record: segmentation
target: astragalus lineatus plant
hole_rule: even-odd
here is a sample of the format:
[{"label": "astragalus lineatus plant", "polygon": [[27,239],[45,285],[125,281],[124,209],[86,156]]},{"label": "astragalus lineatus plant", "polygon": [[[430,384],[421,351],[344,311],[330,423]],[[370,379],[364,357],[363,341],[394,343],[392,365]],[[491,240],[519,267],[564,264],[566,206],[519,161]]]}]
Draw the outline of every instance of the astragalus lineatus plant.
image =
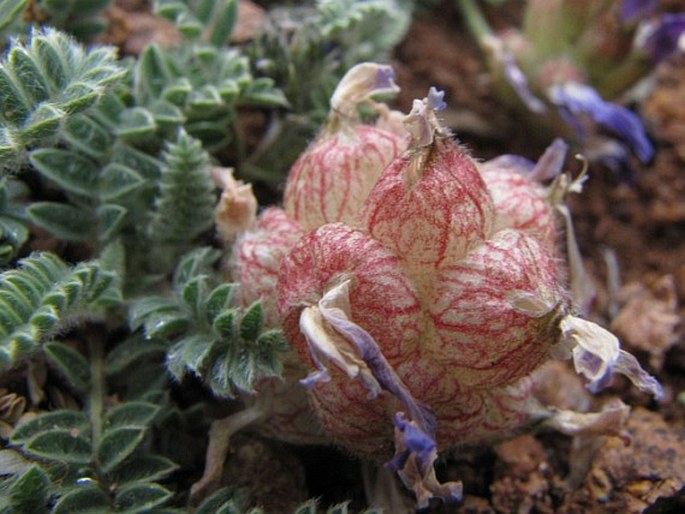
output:
[{"label": "astragalus lineatus plant", "polygon": [[[244,304],[262,299],[267,324],[282,327],[295,353],[290,376],[298,379],[320,426],[310,423],[312,441],[328,440],[362,457],[386,462],[416,495],[418,508],[426,507],[432,497],[458,501],[463,492],[460,482],[438,483],[433,466],[439,451],[465,443],[488,441],[532,424],[555,428],[569,434],[619,434],[629,408],[617,400],[598,412],[582,413],[545,406],[536,395],[549,375],[540,371],[553,358],[569,359],[595,392],[608,382],[614,371],[626,375],[638,388],[659,398],[662,390],[656,380],[644,372],[634,357],[620,349],[618,339],[598,325],[577,317],[582,290],[579,258],[570,232],[563,246],[562,232],[572,230],[564,196],[580,190],[582,179],[571,180],[561,172],[566,151],[564,143],[556,140],[536,164],[512,155],[479,164],[452,137],[436,116],[444,106],[442,95],[433,88],[424,100],[415,100],[410,113],[398,125],[397,114],[370,99],[373,94],[395,90],[390,67],[366,63],[351,69],[336,90],[326,125],[293,167],[285,189],[285,210],[271,206],[256,217],[250,188],[224,175],[225,192],[217,210],[217,222],[227,240],[234,240],[228,266],[231,278],[241,284]],[[292,433],[297,423],[269,423],[269,430],[278,437],[305,442],[307,435]],[[379,112],[375,125],[361,122],[358,106]],[[297,389],[290,388],[278,405],[296,404]]]}]

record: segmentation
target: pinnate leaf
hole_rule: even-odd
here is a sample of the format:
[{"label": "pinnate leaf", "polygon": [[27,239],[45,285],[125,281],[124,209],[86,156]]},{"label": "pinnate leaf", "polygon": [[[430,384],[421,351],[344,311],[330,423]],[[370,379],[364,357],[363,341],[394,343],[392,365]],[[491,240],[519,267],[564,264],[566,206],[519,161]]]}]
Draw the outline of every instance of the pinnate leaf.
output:
[{"label": "pinnate leaf", "polygon": [[81,433],[89,429],[89,421],[85,414],[79,411],[67,410],[57,410],[40,415],[18,426],[11,438],[12,444],[24,444],[30,439],[37,435],[57,430],[73,431],[75,433]]},{"label": "pinnate leaf", "polygon": [[50,365],[58,370],[61,375],[66,378],[70,386],[79,392],[86,392],[90,384],[90,370],[87,359],[81,353],[62,343],[58,342],[51,342],[44,345],[44,351]]},{"label": "pinnate leaf", "polygon": [[111,428],[105,431],[97,449],[97,460],[103,470],[108,472],[128,458],[133,453],[143,440],[145,433],[145,429],[140,427],[132,426],[121,426],[123,427]]},{"label": "pinnate leaf", "polygon": [[93,514],[97,512],[102,513],[111,512],[109,499],[107,495],[97,484],[91,483],[86,483],[75,488],[69,491],[60,498],[52,510],[52,514]]},{"label": "pinnate leaf", "polygon": [[47,432],[43,432],[35,436],[24,445],[25,452],[36,457],[52,461],[59,461],[79,465],[83,465],[88,464],[91,460],[92,448],[89,440],[84,437],[76,430],[68,430],[60,429]]}]

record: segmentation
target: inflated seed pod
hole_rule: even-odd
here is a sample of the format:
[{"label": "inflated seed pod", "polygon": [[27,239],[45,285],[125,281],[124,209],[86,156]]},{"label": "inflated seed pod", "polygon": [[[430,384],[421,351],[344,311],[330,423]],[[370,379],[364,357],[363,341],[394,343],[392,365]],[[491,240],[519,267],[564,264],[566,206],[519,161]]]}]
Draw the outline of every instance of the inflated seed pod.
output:
[{"label": "inflated seed pod", "polygon": [[[383,170],[406,146],[406,137],[374,125],[361,123],[357,105],[370,102],[371,95],[398,91],[393,81],[393,71],[389,66],[367,63],[362,63],[352,68],[343,78],[331,99],[331,112],[321,131],[292,167],[286,185],[284,196],[285,209],[289,216],[299,221],[307,231],[327,223],[338,221],[353,224],[364,201]],[[389,116],[389,110],[379,109],[381,116]]]},{"label": "inflated seed pod", "polygon": [[[560,336],[555,321],[558,314],[554,308],[567,299],[564,287],[559,279],[561,261],[553,257],[540,241],[521,230],[505,229],[497,232],[462,259],[444,266],[440,271],[433,297],[425,299],[425,304],[430,313],[434,334],[428,347],[431,357],[452,368],[452,372],[462,387],[479,388],[490,388],[512,382],[528,374],[546,359],[551,346]],[[518,308],[528,302],[540,303],[539,310]]]},{"label": "inflated seed pod", "polygon": [[[376,389],[377,400],[369,400],[369,380],[374,380],[365,368],[364,361],[357,358],[348,368],[323,368],[321,363],[331,356],[327,353],[333,345],[341,354],[340,359],[355,355],[356,350],[326,322],[320,300],[343,283],[349,283],[349,304],[340,306],[347,316],[365,329],[378,344],[385,358],[392,362],[416,354],[422,322],[421,308],[414,289],[400,268],[400,258],[362,232],[340,223],[325,225],[303,237],[283,261],[279,283],[279,306],[285,334],[304,362],[317,370],[305,381],[320,422],[328,434],[346,447],[364,455],[387,456],[392,447],[392,425],[387,423],[387,416],[398,408],[397,401],[386,392]],[[349,380],[350,374],[363,380]]]},{"label": "inflated seed pod", "polygon": [[402,257],[412,274],[414,280],[422,282],[432,276],[438,268],[463,258],[492,234],[494,207],[486,187],[471,158],[454,143],[448,134],[439,124],[433,112],[441,107],[442,97],[435,92],[423,101],[416,100],[406,122],[412,137],[409,149],[388,166],[367,198],[362,215],[365,227],[373,237]]},{"label": "inflated seed pod", "polygon": [[246,306],[257,300],[262,300],[265,323],[268,327],[280,327],[276,304],[275,290],[277,285],[281,259],[301,237],[305,233],[300,225],[279,208],[271,207],[262,212],[253,228],[240,234],[232,248],[232,252],[227,263],[227,269],[230,279],[240,284],[239,292],[242,305]]},{"label": "inflated seed pod", "polygon": [[547,198],[547,191],[544,186],[529,177],[534,164],[527,161],[520,161],[512,156],[506,156],[483,163],[479,166],[479,170],[486,184],[494,203],[496,211],[494,229],[498,231],[507,228],[514,228],[528,232],[534,237],[545,244],[548,248],[557,250],[559,245],[558,221],[557,216]]}]

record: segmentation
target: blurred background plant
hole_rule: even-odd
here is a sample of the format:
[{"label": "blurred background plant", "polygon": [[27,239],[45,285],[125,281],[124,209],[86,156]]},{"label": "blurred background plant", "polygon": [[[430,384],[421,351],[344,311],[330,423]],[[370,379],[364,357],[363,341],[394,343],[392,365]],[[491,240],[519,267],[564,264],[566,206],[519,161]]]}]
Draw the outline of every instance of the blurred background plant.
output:
[{"label": "blurred background plant", "polygon": [[494,92],[500,102],[513,108],[528,127],[532,138],[548,138],[551,132],[576,142],[580,151],[591,161],[602,163],[624,177],[629,175],[629,159],[631,152],[644,164],[652,159],[654,150],[647,131],[638,115],[629,109],[646,95],[654,66],[683,46],[681,35],[685,30],[685,12],[663,12],[657,0],[604,0],[600,1],[546,0],[528,0],[522,6],[521,24],[492,30],[485,12],[488,6],[505,3],[501,0],[457,0],[456,4],[461,12],[466,25],[481,47],[494,83]]}]

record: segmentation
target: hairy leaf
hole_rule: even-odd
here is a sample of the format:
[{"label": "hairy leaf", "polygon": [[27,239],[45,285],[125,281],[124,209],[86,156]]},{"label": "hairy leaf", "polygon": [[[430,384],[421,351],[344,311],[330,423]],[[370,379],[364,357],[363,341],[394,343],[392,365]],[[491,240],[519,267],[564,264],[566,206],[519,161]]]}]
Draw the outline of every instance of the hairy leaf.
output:
[{"label": "hairy leaf", "polygon": [[97,462],[106,473],[110,471],[121,463],[133,453],[143,440],[145,433],[145,429],[137,426],[123,426],[121,427],[112,427],[104,431],[103,436],[97,448]]},{"label": "hairy leaf", "polygon": [[89,421],[83,412],[67,410],[58,410],[39,415],[27,422],[22,424],[16,429],[11,438],[12,444],[24,444],[30,439],[37,435],[44,433],[48,433],[55,430],[62,430],[71,431],[75,433],[81,433],[89,429]]},{"label": "hairy leaf", "polygon": [[91,514],[94,512],[110,512],[110,503],[107,494],[96,484],[91,482],[87,482],[69,491],[60,498],[52,509],[52,514]]},{"label": "hairy leaf", "polygon": [[215,203],[214,185],[209,175],[209,156],[203,149],[201,143],[181,131],[176,142],[169,145],[164,156],[164,165],[159,194],[156,200],[155,212],[150,227],[150,234],[154,240],[171,243],[188,243],[212,226],[214,221],[213,207]]},{"label": "hairy leaf", "polygon": [[54,202],[35,202],[28,207],[27,214],[30,220],[36,225],[49,231],[59,238],[68,241],[85,241],[95,237],[96,228],[90,220],[91,215],[87,210],[67,204]]},{"label": "hairy leaf", "polygon": [[[120,300],[118,280],[114,274],[103,269],[97,261],[85,262],[73,267],[68,266],[55,255],[48,253],[37,253],[19,261],[19,267],[0,274],[0,353],[5,355],[5,366],[9,366],[28,355],[39,346],[64,323],[87,312],[89,316],[99,315],[104,308]],[[57,364],[65,364],[66,354],[58,347],[53,347],[53,354]],[[67,359],[71,363],[64,372],[80,367],[73,359]],[[67,378],[73,379],[83,374],[79,372]]]},{"label": "hairy leaf", "polygon": [[[0,65],[0,127],[13,144],[4,146],[5,155],[18,162],[24,157],[22,153],[26,145],[51,144],[50,138],[55,135],[68,117],[82,111],[96,103],[109,85],[122,77],[125,71],[117,65],[115,53],[112,49],[102,47],[86,51],[75,41],[57,30],[50,28],[33,30],[27,42],[13,40],[6,58]],[[0,6],[0,16],[3,8],[13,11],[6,0]],[[6,160],[3,165],[9,164],[12,160]]]},{"label": "hairy leaf", "polygon": [[31,467],[16,480],[9,489],[7,493],[9,502],[14,512],[25,512],[38,513],[44,511],[47,501],[47,495],[50,483],[48,476],[40,467],[35,465]]},{"label": "hairy leaf", "polygon": [[155,483],[140,483],[122,486],[117,494],[114,502],[114,506],[117,512],[124,512],[129,514],[145,512],[155,507],[160,506],[167,502],[173,494],[169,490]]},{"label": "hairy leaf", "polygon": [[115,428],[124,427],[135,427],[144,428],[148,426],[160,410],[160,408],[152,403],[137,401],[132,401],[121,404],[110,410],[107,414],[104,426],[105,432]]},{"label": "hairy leaf", "polygon": [[55,182],[61,187],[67,191],[90,196],[96,187],[98,175],[98,166],[90,160],[81,156],[77,153],[59,149],[38,149],[31,153],[30,160],[32,165],[42,174]]},{"label": "hairy leaf", "polygon": [[156,339],[144,339],[142,335],[136,335],[121,342],[111,351],[107,354],[106,365],[106,371],[108,375],[113,375],[125,372],[128,368],[137,363],[146,362],[153,358],[160,358],[165,352],[168,346],[160,340]]},{"label": "hairy leaf", "polygon": [[90,383],[90,369],[87,361],[83,355],[75,350],[64,344],[57,342],[51,342],[44,345],[44,351],[49,363],[58,370],[60,374],[66,378],[70,386],[77,391],[82,393],[88,390]]},{"label": "hairy leaf", "polygon": [[56,429],[48,432],[42,432],[27,441],[23,448],[26,453],[35,457],[53,461],[59,461],[79,465],[83,465],[88,464],[91,460],[92,448],[89,440],[81,435],[75,430]]},{"label": "hairy leaf", "polygon": [[165,478],[176,470],[178,466],[170,460],[162,456],[147,454],[138,456],[134,456],[120,465],[110,471],[109,476],[113,482],[123,485],[131,483],[138,483],[153,482]]}]

